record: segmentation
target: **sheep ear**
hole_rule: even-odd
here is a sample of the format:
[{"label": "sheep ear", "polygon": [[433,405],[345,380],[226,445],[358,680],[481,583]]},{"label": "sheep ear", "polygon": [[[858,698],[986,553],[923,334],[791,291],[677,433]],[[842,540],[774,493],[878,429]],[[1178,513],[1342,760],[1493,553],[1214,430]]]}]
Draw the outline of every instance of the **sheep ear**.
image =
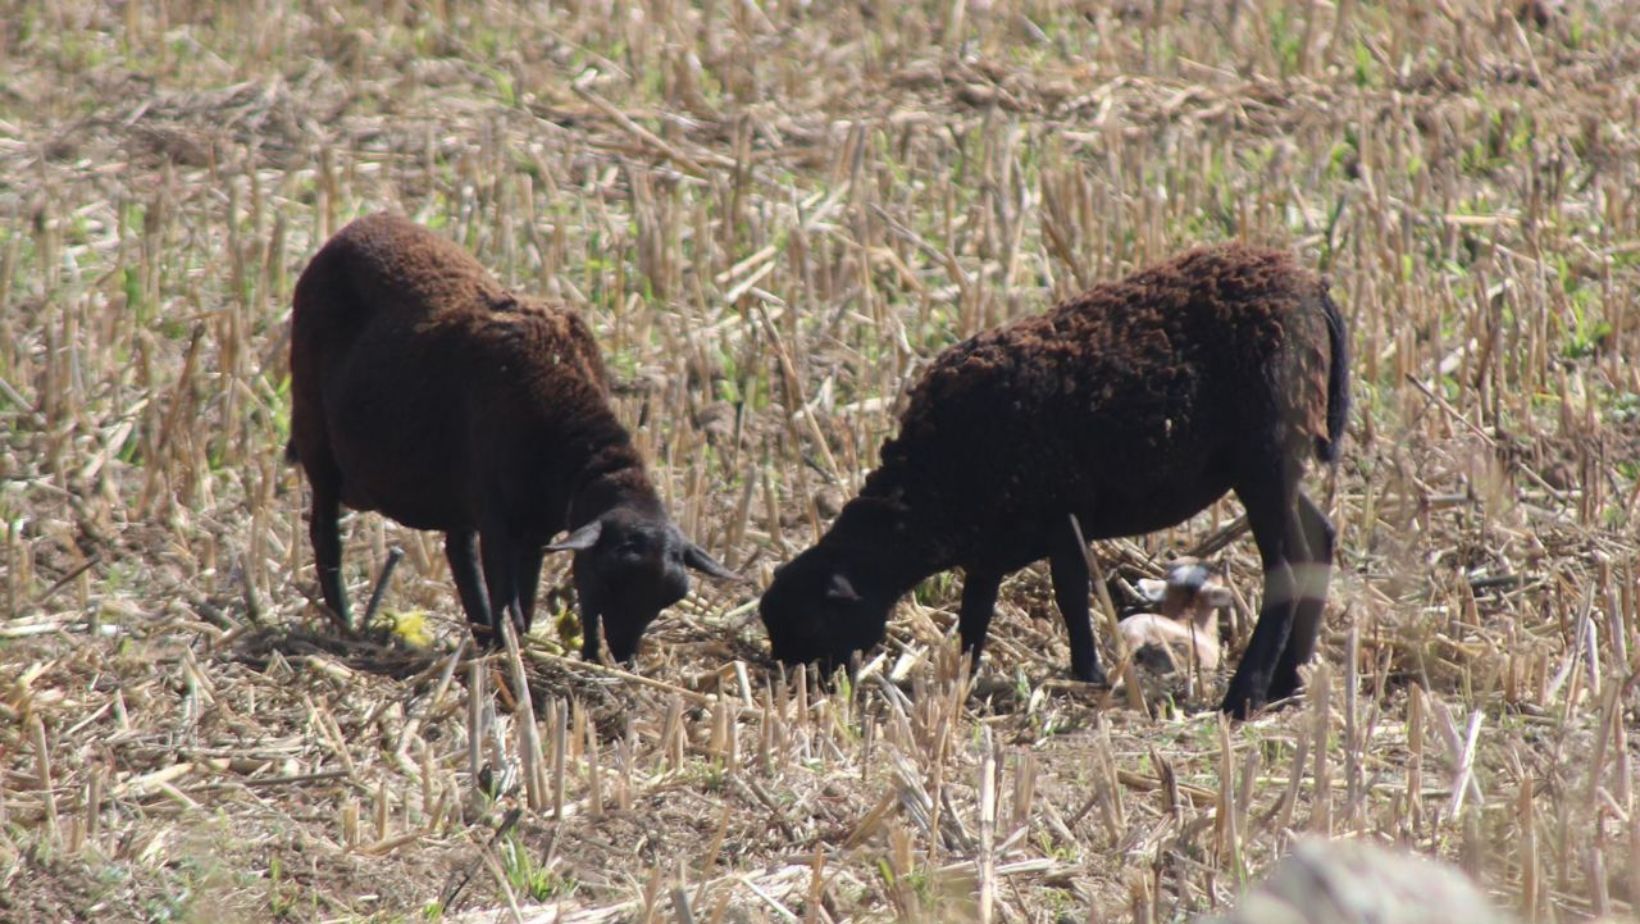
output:
[{"label": "sheep ear", "polygon": [[825,593],[826,599],[845,603],[859,603],[862,599],[846,576],[840,573],[833,573],[829,579]]},{"label": "sheep ear", "polygon": [[594,520],[573,532],[561,541],[547,545],[544,550],[551,552],[566,551],[582,551],[592,548],[597,542],[600,536],[602,528],[602,520]]},{"label": "sheep ear", "polygon": [[693,542],[688,542],[684,548],[683,559],[686,565],[709,576],[724,580],[738,581],[742,579],[740,575],[728,569],[719,563]]}]

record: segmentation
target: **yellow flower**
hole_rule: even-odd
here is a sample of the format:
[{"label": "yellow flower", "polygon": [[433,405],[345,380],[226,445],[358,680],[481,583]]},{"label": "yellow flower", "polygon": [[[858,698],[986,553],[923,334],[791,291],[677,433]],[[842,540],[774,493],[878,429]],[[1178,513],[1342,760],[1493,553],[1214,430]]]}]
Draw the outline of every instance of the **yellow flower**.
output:
[{"label": "yellow flower", "polygon": [[400,613],[389,612],[385,614],[390,623],[392,633],[411,648],[423,648],[429,646],[433,640],[426,613],[419,610],[411,610]]}]

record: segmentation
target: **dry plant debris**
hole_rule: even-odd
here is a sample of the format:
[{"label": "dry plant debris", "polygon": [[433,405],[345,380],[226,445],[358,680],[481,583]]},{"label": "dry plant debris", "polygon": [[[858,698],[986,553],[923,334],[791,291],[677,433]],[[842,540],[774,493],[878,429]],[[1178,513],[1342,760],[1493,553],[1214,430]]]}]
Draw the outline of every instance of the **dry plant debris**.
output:
[{"label": "dry plant debris", "polygon": [[[1068,3],[1045,0],[893,4],[604,0],[577,3],[69,1],[8,5],[0,24],[0,693],[0,920],[524,920],[528,921],[1181,920],[1222,909],[1306,833],[1382,840],[1462,865],[1500,906],[1536,922],[1630,915],[1640,900],[1640,812],[1635,805],[1640,497],[1640,9],[1610,0]],[[900,608],[889,641],[853,686],[770,672],[748,590],[705,589],[661,617],[634,672],[574,659],[573,620],[549,620],[508,654],[474,659],[435,538],[360,515],[347,521],[351,591],[362,601],[390,547],[405,549],[374,629],[343,639],[315,608],[301,481],[283,461],[289,287],[316,246],[354,215],[391,205],[458,241],[505,281],[584,311],[621,383],[617,403],[687,534],[757,580],[810,541],[861,479],[920,365],[956,338],[1195,243],[1233,238],[1290,248],[1328,273],[1353,329],[1357,407],[1339,469],[1311,480],[1340,528],[1340,564],[1322,657],[1304,703],[1234,727],[1207,710],[1223,681],[1115,697],[1068,683],[1040,569],[1005,584],[986,662],[972,680],[952,650],[953,584],[936,577]],[[1239,597],[1226,642],[1244,643],[1258,564],[1229,500],[1179,529],[1095,548],[1113,583],[1157,576],[1175,554],[1209,556]]]}]

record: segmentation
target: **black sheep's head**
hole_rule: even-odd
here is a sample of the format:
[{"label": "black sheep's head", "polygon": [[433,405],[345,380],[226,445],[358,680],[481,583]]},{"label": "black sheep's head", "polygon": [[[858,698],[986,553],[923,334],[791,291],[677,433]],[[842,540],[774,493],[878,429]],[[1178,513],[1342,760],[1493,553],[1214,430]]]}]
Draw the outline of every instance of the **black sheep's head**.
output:
[{"label": "black sheep's head", "polygon": [[583,626],[588,633],[584,650],[591,657],[597,653],[596,629],[600,624],[612,658],[626,663],[635,656],[641,636],[661,610],[683,598],[689,587],[689,568],[716,578],[738,581],[738,576],[714,560],[667,519],[619,506],[581,527],[562,540],[547,546],[547,551],[574,551],[573,569]]},{"label": "black sheep's head", "polygon": [[760,615],[770,639],[772,656],[790,665],[818,661],[827,673],[848,662],[854,653],[875,646],[882,638],[895,595],[881,592],[868,576],[870,570],[852,564],[834,550],[817,545],[778,569],[760,601]]}]

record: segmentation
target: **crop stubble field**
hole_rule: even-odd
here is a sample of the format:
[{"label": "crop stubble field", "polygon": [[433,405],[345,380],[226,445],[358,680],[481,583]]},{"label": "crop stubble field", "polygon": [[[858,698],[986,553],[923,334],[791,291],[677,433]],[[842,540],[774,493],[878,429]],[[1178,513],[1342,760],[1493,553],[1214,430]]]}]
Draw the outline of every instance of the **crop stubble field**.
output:
[{"label": "crop stubble field", "polygon": [[[430,916],[543,920],[1179,920],[1219,907],[1307,831],[1393,841],[1464,865],[1504,905],[1538,921],[1630,914],[1640,896],[1640,816],[1634,795],[1640,469],[1640,205],[1640,13],[1615,3],[1278,3],[603,3],[66,2],[0,11],[0,584],[0,920],[406,920]],[[1106,693],[1064,681],[1065,642],[1040,568],[1006,582],[986,659],[971,688],[952,648],[956,582],[933,578],[899,607],[884,654],[840,690],[771,674],[753,604],[772,567],[810,543],[871,466],[911,380],[935,352],[969,334],[1193,244],[1236,238],[1290,248],[1329,274],[1352,331],[1355,406],[1340,466],[1309,479],[1341,531],[1323,655],[1305,702],[1237,726],[1212,712],[1224,678]],[[397,207],[468,247],[507,284],[560,299],[587,314],[618,381],[616,401],[686,532],[753,581],[740,587],[702,583],[652,628],[633,674],[579,662],[563,593],[552,596],[520,658],[456,663],[464,628],[437,538],[362,515],[347,520],[349,586],[359,612],[390,546],[406,550],[373,629],[345,640],[317,609],[301,478],[285,461],[289,290],[316,246],[354,215]],[[1258,603],[1259,561],[1229,499],[1176,530],[1095,547],[1107,573],[1131,581],[1194,549],[1222,567],[1238,597],[1234,645]],[[473,765],[509,785],[494,802],[480,795]],[[566,587],[564,560],[548,560],[545,589]]]}]

